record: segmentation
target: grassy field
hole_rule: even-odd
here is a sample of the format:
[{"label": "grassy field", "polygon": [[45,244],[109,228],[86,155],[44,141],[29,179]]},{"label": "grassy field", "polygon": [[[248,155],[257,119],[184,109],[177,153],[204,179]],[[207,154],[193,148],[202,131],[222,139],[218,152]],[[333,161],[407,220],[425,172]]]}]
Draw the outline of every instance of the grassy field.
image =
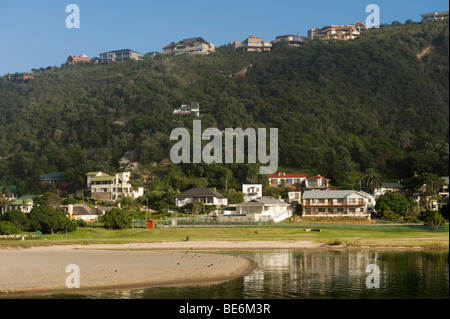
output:
[{"label": "grassy field", "polygon": [[[191,241],[200,240],[236,240],[243,241],[248,240],[313,241],[329,245],[336,245],[352,247],[368,246],[373,247],[420,247],[428,249],[449,249],[449,226],[434,227],[419,225],[385,225],[381,224],[365,225],[337,224],[320,224],[316,223],[309,225],[292,223],[287,225],[260,226],[208,227],[189,227],[142,229],[108,230],[100,226],[88,227],[80,227],[74,232],[65,234],[43,235],[42,238],[21,240],[0,239],[0,246],[16,246],[27,247],[39,245],[72,244],[102,244],[137,243],[171,241],[182,241],[189,237]],[[320,229],[320,232],[306,232],[308,228]]]}]

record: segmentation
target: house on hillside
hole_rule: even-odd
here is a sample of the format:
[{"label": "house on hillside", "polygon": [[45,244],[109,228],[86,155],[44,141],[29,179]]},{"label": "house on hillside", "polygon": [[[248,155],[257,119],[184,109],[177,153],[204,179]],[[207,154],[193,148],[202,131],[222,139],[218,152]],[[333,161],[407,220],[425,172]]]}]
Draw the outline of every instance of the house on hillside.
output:
[{"label": "house on hillside", "polygon": [[281,172],[273,174],[268,174],[269,184],[272,187],[281,186],[283,179],[286,183],[286,185],[292,185],[298,187],[296,188],[301,188],[303,181],[307,178],[307,174],[303,173],[288,173]]},{"label": "house on hillside", "polygon": [[224,206],[228,205],[228,201],[226,197],[220,193],[214,190],[207,188],[193,188],[180,194],[175,197],[175,203],[177,207],[181,207],[189,203],[195,202],[199,202],[208,205],[213,205],[217,207]]},{"label": "house on hillside", "polygon": [[432,189],[425,184],[423,184],[420,188],[413,192],[412,197],[413,202],[419,203],[424,208],[429,211],[437,211],[439,208],[438,200],[438,196],[434,194],[430,194],[433,192],[428,192],[432,190]]},{"label": "house on hillside", "polygon": [[324,177],[320,175],[315,176],[311,177],[310,177],[303,180],[303,184],[306,189],[325,189],[330,187],[330,179]]},{"label": "house on hillside", "polygon": [[366,25],[360,21],[359,21],[354,24],[346,25],[328,25],[321,28],[311,29],[308,32],[308,38],[312,40],[317,39],[326,40],[324,41],[331,40],[348,40],[357,38],[362,32],[368,29]]},{"label": "house on hillside", "polygon": [[7,77],[8,80],[18,82],[23,82],[27,81],[32,80],[36,77],[35,76],[27,73],[27,72],[23,73],[16,73]]},{"label": "house on hillside", "polygon": [[234,41],[228,44],[228,48],[232,49],[233,50],[240,51],[257,52],[270,51],[272,47],[272,45],[271,41],[262,41],[261,38],[254,35],[251,35],[246,39],[241,42],[237,41]]},{"label": "house on hillside", "polygon": [[191,102],[191,105],[181,105],[181,107],[174,109],[172,114],[175,115],[188,115],[193,114],[197,116],[200,116],[200,112],[199,103],[197,102]]},{"label": "house on hillside", "polygon": [[262,184],[243,184],[242,187],[242,191],[244,195],[244,202],[247,202],[254,199],[262,197]]},{"label": "house on hillside", "polygon": [[104,52],[102,51],[100,54],[100,60],[99,58],[100,63],[107,63],[122,62],[132,60],[139,61],[143,60],[143,56],[141,53],[128,49],[122,49],[124,50],[119,50]]},{"label": "house on hillside", "polygon": [[300,36],[300,35],[298,32],[297,35],[293,35],[289,34],[287,35],[283,35],[277,36],[275,41],[274,42],[274,43],[283,42],[287,42],[289,46],[294,46],[296,47],[305,46],[308,44],[304,41],[304,37]]},{"label": "house on hillside", "polygon": [[34,195],[25,195],[13,200],[9,205],[9,209],[7,210],[19,210],[24,213],[30,213],[34,206],[34,204],[33,199]]},{"label": "house on hillside", "polygon": [[234,205],[236,208],[236,214],[254,221],[270,221],[279,222],[289,217],[291,217],[293,212],[291,208],[291,205],[280,199],[276,199],[269,197],[264,196],[259,198],[254,199],[247,202],[244,202]]},{"label": "house on hillside", "polygon": [[396,183],[382,183],[380,187],[375,189],[374,192],[374,196],[379,196],[383,195],[388,191],[389,191],[397,193],[403,192],[405,188],[402,184]]},{"label": "house on hillside", "polygon": [[46,186],[47,185],[55,185],[57,189],[64,190],[66,190],[68,185],[64,177],[64,172],[50,172],[41,176],[41,181],[42,185]]},{"label": "house on hillside", "polygon": [[0,186],[0,197],[5,196],[3,195],[8,194],[8,198],[5,199],[9,200],[14,200],[18,198],[18,194],[17,187],[15,186]]},{"label": "house on hillside", "polygon": [[90,191],[90,196],[96,199],[105,200],[111,200],[113,201],[120,200],[126,197],[134,199],[144,195],[144,187],[134,187],[129,183],[131,175],[131,172],[126,172],[118,173],[113,176],[111,176],[102,172],[90,172],[86,174],[87,180],[87,186]]},{"label": "house on hillside", "polygon": [[67,59],[66,64],[70,65],[74,65],[78,63],[92,63],[92,58],[90,58],[85,55],[79,55],[81,56],[73,55],[69,55],[69,56]]},{"label": "house on hillside", "polygon": [[435,22],[433,21],[448,20],[449,18],[449,11],[444,11],[446,12],[439,12],[441,13],[436,12],[423,14],[421,15],[422,19],[422,23]]},{"label": "house on hillside", "polygon": [[208,54],[215,51],[215,45],[207,41],[200,37],[196,37],[194,38],[190,38],[184,39],[178,42],[179,43],[172,42],[165,46],[162,53],[163,54],[173,55],[174,56],[182,54]]},{"label": "house on hillside", "polygon": [[319,191],[304,191],[302,198],[302,202],[303,216],[328,217],[340,217],[344,216],[361,217],[365,217],[370,218],[371,214],[375,212],[374,209],[376,202],[375,197],[365,192],[352,190],[327,190]]}]

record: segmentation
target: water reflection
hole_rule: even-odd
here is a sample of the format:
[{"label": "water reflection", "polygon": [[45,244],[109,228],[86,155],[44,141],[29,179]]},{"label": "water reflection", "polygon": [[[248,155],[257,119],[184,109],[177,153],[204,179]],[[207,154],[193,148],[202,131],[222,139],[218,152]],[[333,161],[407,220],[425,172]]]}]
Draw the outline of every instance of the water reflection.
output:
[{"label": "water reflection", "polygon": [[[48,296],[45,298],[83,298],[146,299],[257,299],[323,299],[327,298],[364,299],[378,298],[387,299],[420,298],[449,299],[449,271],[448,252],[394,252],[348,251],[279,250],[277,251],[247,252],[221,252],[225,254],[254,258],[260,266],[252,274],[221,284],[180,287],[158,287],[136,290],[123,290],[93,293],[88,295],[66,295]],[[366,285],[366,279],[372,273],[366,273],[366,267],[371,264],[377,265],[379,269],[379,288],[370,289]]]}]

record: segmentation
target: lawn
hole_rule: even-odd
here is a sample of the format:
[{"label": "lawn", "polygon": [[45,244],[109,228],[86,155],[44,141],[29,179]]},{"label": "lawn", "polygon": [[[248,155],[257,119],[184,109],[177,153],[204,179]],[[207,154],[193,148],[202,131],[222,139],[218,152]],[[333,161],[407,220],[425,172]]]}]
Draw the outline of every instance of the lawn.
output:
[{"label": "lawn", "polygon": [[[0,240],[0,246],[20,246],[24,247],[39,245],[72,244],[97,244],[104,243],[113,244],[134,242],[138,243],[168,241],[184,241],[188,236],[190,240],[238,240],[242,241],[249,240],[274,240],[297,241],[301,240],[310,241],[333,245],[342,245],[352,247],[368,246],[375,247],[400,247],[398,246],[449,249],[449,230],[448,225],[440,227],[434,227],[419,225],[383,225],[379,224],[367,225],[327,224],[319,224],[315,223],[311,226],[303,224],[294,224],[284,225],[216,227],[218,226],[141,229],[108,230],[100,226],[88,227],[79,227],[75,232],[50,235],[44,235],[38,239],[14,240]],[[305,232],[307,228],[321,229],[321,232]]]}]

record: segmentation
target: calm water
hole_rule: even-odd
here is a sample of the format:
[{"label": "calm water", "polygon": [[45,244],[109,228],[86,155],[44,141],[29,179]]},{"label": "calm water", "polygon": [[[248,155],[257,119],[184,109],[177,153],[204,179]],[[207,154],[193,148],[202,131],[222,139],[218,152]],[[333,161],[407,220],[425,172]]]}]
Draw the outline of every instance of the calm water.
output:
[{"label": "calm water", "polygon": [[[241,252],[220,252],[224,254],[246,256],[256,260],[259,266],[253,273],[247,276],[224,283],[218,284],[183,287],[156,287],[147,289],[100,292],[80,295],[74,294],[65,294],[38,296],[42,298],[83,298],[122,299],[258,299],[361,299],[385,298],[394,299],[449,299],[449,252],[385,252],[363,251],[323,251],[301,250],[278,250],[276,251]],[[372,272],[366,273],[366,267],[371,264],[376,265],[379,270],[379,288],[367,288],[366,279]]]}]

